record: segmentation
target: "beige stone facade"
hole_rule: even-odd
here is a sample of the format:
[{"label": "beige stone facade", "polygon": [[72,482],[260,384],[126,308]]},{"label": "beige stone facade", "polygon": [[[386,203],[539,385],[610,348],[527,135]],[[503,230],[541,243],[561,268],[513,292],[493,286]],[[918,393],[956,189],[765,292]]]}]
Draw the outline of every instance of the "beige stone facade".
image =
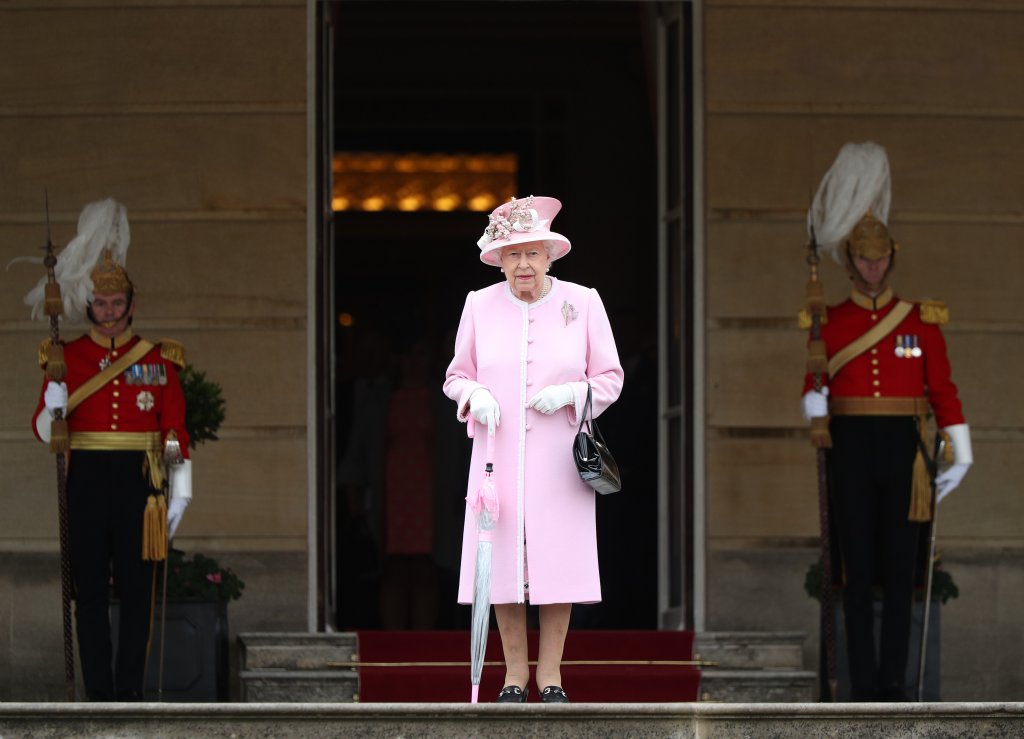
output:
[{"label": "beige stone facade", "polygon": [[[1024,304],[1017,295],[1022,263],[1024,155],[1024,8],[1017,1],[713,1],[701,3],[703,68],[704,262],[706,397],[707,629],[816,630],[816,607],[802,592],[804,571],[816,556],[817,510],[813,457],[797,405],[805,338],[794,326],[805,284],[804,213],[815,186],[844,141],[872,139],[887,147],[893,171],[892,229],[901,247],[895,286],[906,297],[944,299],[953,316],[947,332],[955,375],[974,436],[975,468],[941,510],[940,550],[962,593],[943,610],[943,694],[952,700],[1006,700],[1024,688],[1018,620],[1024,601],[1024,498],[1019,494],[1024,444],[1023,386],[1015,381],[1024,357]],[[231,610],[232,630],[305,630],[309,618],[307,581],[311,430],[308,426],[309,230],[309,15],[313,0],[124,0],[11,0],[0,5],[0,262],[34,252],[44,241],[43,192],[48,191],[54,242],[67,243],[82,204],[109,195],[127,204],[133,239],[127,265],[140,290],[138,331],[184,342],[191,362],[222,385],[229,413],[219,441],[195,450],[195,496],[177,543],[186,550],[216,553],[247,580],[246,596]],[[60,700],[62,692],[54,462],[28,430],[39,385],[35,350],[47,327],[30,321],[22,297],[43,272],[35,265],[17,264],[1,274],[0,350],[8,359],[0,403],[0,700]],[[831,301],[842,298],[848,283],[837,265],[827,264],[823,276]],[[815,664],[817,648],[809,644],[806,663]]]}]

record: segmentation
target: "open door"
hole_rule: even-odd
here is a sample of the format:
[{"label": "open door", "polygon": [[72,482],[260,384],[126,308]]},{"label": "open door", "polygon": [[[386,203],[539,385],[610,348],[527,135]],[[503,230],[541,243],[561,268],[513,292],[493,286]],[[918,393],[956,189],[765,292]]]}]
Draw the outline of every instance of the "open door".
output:
[{"label": "open door", "polygon": [[335,448],[335,350],[333,273],[334,269],[334,250],[328,246],[333,243],[335,226],[332,204],[332,162],[334,121],[333,82],[336,3],[317,2],[313,9],[311,39],[315,45],[313,75],[314,104],[312,133],[315,138],[314,178],[311,184],[309,224],[314,234],[308,282],[309,297],[315,307],[308,315],[317,317],[309,328],[312,360],[309,379],[311,395],[309,426],[315,431],[315,447],[310,456],[310,475],[313,479],[308,530],[310,559],[309,572],[309,629],[320,633],[334,623],[337,610],[336,563]]},{"label": "open door", "polygon": [[700,296],[702,265],[699,256],[696,210],[699,166],[695,110],[697,76],[695,72],[695,2],[660,3],[657,20],[659,283],[659,627],[665,629],[695,629],[703,627],[703,507],[698,471],[702,456],[702,394],[694,391],[700,386],[701,301]]}]

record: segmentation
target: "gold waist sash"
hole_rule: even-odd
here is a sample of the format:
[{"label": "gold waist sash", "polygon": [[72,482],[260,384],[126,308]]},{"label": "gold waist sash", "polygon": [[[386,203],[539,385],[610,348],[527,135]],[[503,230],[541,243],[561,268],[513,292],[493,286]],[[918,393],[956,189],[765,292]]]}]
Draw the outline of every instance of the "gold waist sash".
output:
[{"label": "gold waist sash", "polygon": [[75,450],[110,451],[146,451],[146,460],[143,472],[148,475],[152,487],[158,490],[162,488],[164,481],[164,474],[160,451],[162,444],[161,431],[151,432],[72,432],[70,436],[70,449]]},{"label": "gold waist sash", "polygon": [[911,416],[920,416],[927,415],[929,408],[927,399],[923,397],[835,397],[830,399],[829,406],[830,415],[836,416],[847,415]]}]

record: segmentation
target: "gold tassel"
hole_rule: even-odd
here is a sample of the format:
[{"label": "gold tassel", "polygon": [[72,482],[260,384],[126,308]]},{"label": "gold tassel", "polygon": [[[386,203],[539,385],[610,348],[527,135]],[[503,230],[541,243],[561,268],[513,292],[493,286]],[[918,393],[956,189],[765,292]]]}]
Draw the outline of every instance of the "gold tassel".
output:
[{"label": "gold tassel", "polygon": [[813,375],[823,375],[828,373],[828,362],[825,343],[822,339],[816,340],[811,340],[808,344],[808,349],[806,365],[807,372]]},{"label": "gold tassel", "polygon": [[46,348],[46,375],[49,380],[56,382],[62,382],[66,376],[67,370],[62,344],[49,343]]},{"label": "gold tassel", "polygon": [[[912,483],[912,493],[908,520],[912,522],[926,522],[932,519],[932,489],[929,473],[920,447],[914,459]],[[926,439],[927,430],[925,416],[918,419],[919,430],[922,440]]]},{"label": "gold tassel", "polygon": [[51,452],[55,454],[61,454],[66,453],[70,450],[68,426],[66,420],[60,419],[61,420],[54,419],[51,423],[51,436],[49,446]]},{"label": "gold tassel", "polygon": [[166,503],[163,495],[152,494],[148,497],[146,508],[144,512],[142,552],[142,559],[146,561],[162,561],[166,559],[167,547],[167,514]]},{"label": "gold tassel", "polygon": [[147,449],[145,455],[142,470],[143,476],[148,477],[151,487],[156,490],[163,489],[165,479],[163,463],[157,451],[152,449]]},{"label": "gold tassel", "polygon": [[46,316],[60,316],[63,312],[63,302],[59,283],[55,282],[47,282],[44,289],[44,302],[43,311]]},{"label": "gold tassel", "polygon": [[831,448],[832,445],[829,428],[829,421],[828,417],[815,417],[811,419],[810,432],[810,437],[812,445],[816,448]]}]

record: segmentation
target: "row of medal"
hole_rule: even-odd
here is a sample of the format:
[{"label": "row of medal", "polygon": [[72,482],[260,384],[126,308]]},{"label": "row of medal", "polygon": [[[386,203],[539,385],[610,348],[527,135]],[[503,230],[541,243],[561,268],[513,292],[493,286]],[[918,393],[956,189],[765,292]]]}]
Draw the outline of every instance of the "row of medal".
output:
[{"label": "row of medal", "polygon": [[124,373],[124,381],[129,385],[136,385],[163,386],[167,384],[167,376],[166,367],[161,364],[135,364],[128,368]]},{"label": "row of medal", "polygon": [[895,356],[899,358],[918,358],[923,355],[923,351],[918,344],[918,335],[896,334]]}]

